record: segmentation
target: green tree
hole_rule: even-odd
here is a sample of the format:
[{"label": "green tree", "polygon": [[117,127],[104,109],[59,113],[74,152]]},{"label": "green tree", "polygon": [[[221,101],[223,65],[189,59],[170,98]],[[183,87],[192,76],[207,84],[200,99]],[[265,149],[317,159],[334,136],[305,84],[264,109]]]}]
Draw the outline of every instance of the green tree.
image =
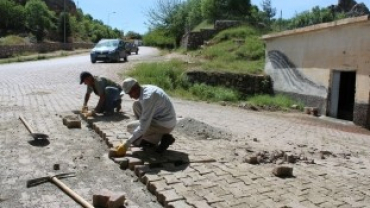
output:
[{"label": "green tree", "polygon": [[202,22],[203,18],[202,19],[201,1],[199,0],[189,0],[187,3],[187,7],[188,13],[186,29],[189,30],[197,25]]},{"label": "green tree", "polygon": [[220,0],[201,0],[201,8],[202,16],[210,22],[214,22],[222,17],[222,6],[226,6],[224,5],[222,5],[222,1]]},{"label": "green tree", "polygon": [[58,30],[59,40],[62,42],[67,42],[67,38],[72,36],[72,30],[71,25],[70,16],[68,12],[61,12],[59,16],[58,25]]},{"label": "green tree", "polygon": [[263,0],[262,5],[262,9],[264,13],[265,18],[265,22],[267,25],[269,29],[271,26],[271,20],[276,14],[276,8],[273,8],[271,2],[271,0]]},{"label": "green tree", "polygon": [[247,19],[251,14],[250,12],[251,8],[251,4],[250,0],[201,0],[201,6],[202,16],[210,22],[214,22],[219,19]]},{"label": "green tree", "polygon": [[136,32],[132,31],[128,31],[125,36],[131,39],[142,39],[142,35]]},{"label": "green tree", "polygon": [[149,25],[154,28],[160,28],[160,30],[164,30],[167,35],[175,38],[175,44],[179,44],[182,36],[185,30],[186,24],[187,15],[188,13],[186,9],[186,2],[182,2],[181,0],[157,0],[156,5],[152,8],[147,11],[148,21]]},{"label": "green tree", "polygon": [[25,18],[25,11],[23,6],[19,5],[12,1],[8,0],[0,0],[0,12],[1,16],[0,21],[0,29],[8,30],[11,29],[19,30],[23,30]]},{"label": "green tree", "polygon": [[36,37],[37,41],[40,42],[44,39],[45,35],[45,30],[52,28],[53,24],[52,21],[53,17],[53,13],[49,11],[47,6],[44,1],[38,0],[30,0],[26,3],[25,7],[26,19],[26,25]]}]

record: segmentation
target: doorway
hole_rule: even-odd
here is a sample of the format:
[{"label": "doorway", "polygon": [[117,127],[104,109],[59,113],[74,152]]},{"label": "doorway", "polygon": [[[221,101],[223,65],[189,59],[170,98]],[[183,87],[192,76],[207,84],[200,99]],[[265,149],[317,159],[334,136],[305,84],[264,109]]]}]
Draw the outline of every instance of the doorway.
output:
[{"label": "doorway", "polygon": [[329,116],[340,119],[353,121],[353,115],[355,95],[356,77],[356,72],[352,71],[338,71],[334,70],[332,74],[331,90],[330,103]]}]

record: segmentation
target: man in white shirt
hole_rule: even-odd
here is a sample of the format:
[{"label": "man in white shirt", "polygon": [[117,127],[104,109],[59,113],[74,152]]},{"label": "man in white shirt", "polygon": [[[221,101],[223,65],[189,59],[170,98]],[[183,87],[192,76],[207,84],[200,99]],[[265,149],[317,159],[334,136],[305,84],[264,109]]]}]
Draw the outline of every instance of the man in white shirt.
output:
[{"label": "man in white shirt", "polygon": [[152,85],[145,85],[141,86],[134,78],[128,78],[123,81],[122,86],[124,93],[129,95],[132,98],[136,100],[133,104],[133,111],[138,120],[132,122],[127,126],[128,130],[132,135],[124,145],[125,152],[130,145],[143,147],[148,146],[154,146],[158,145],[155,152],[161,153],[168,149],[168,148],[175,140],[169,132],[172,132],[176,125],[176,114],[172,103],[168,95],[159,87]]}]

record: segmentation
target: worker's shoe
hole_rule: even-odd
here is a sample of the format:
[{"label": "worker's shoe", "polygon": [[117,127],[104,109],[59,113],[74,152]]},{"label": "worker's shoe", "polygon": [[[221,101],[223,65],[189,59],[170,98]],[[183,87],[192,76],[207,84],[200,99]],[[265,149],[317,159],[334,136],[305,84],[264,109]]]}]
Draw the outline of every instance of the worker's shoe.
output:
[{"label": "worker's shoe", "polygon": [[121,106],[122,100],[120,99],[116,101],[116,112],[120,112],[121,108]]},{"label": "worker's shoe", "polygon": [[167,150],[169,146],[173,144],[175,141],[175,140],[171,134],[164,134],[162,137],[161,141],[159,145],[156,150],[157,153],[162,153]]}]

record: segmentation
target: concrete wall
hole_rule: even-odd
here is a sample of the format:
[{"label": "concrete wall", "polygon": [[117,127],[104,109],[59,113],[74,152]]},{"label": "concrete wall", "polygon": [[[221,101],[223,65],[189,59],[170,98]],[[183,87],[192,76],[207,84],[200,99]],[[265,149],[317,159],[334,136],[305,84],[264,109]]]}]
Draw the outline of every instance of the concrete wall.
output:
[{"label": "concrete wall", "polygon": [[42,53],[55,51],[60,50],[67,50],[82,49],[86,49],[93,48],[94,45],[90,43],[38,43],[40,44],[20,45],[8,45],[0,46],[0,58],[4,58],[9,57],[27,52],[31,52]]},{"label": "concrete wall", "polygon": [[356,71],[356,77],[355,106],[354,118],[354,122],[363,125],[367,125],[365,121],[368,114],[363,114],[368,108],[369,103],[370,81],[370,35],[370,22],[368,16],[346,19],[330,23],[315,25],[308,27],[280,33],[262,36],[266,43],[266,59],[265,72],[272,77],[274,90],[289,93],[306,95],[310,97],[315,97],[320,101],[321,113],[326,113],[325,102],[327,102],[330,86],[331,75],[333,70],[346,71]]}]

